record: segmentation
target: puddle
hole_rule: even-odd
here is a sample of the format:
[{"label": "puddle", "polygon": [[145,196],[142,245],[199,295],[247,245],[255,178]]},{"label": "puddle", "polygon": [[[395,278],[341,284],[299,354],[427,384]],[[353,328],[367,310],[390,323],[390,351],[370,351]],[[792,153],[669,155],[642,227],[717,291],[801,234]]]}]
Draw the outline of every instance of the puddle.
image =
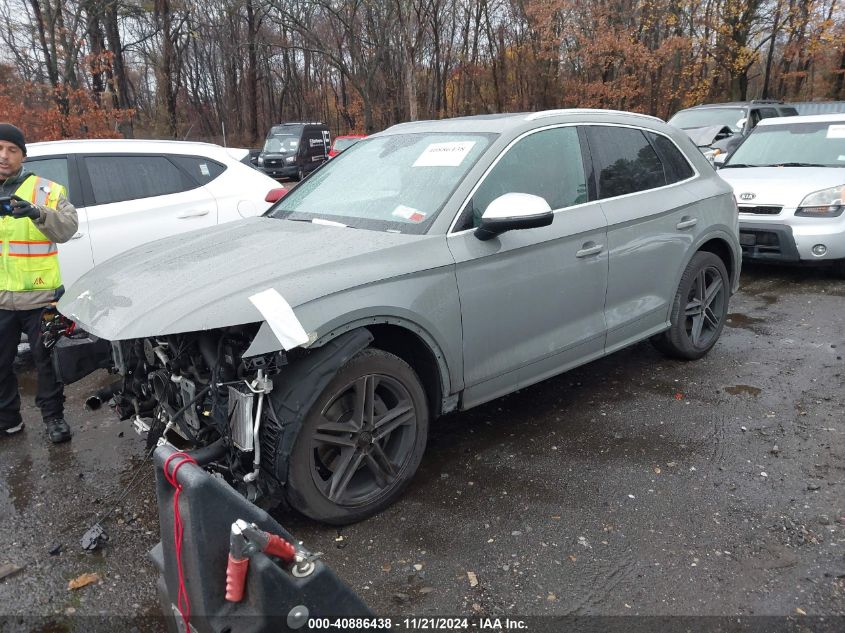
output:
[{"label": "puddle", "polygon": [[727,315],[726,326],[734,328],[743,328],[755,331],[754,325],[756,324],[763,323],[765,320],[761,318],[750,317],[740,313],[731,313]]},{"label": "puddle", "polygon": [[741,395],[745,394],[757,397],[761,393],[761,389],[753,386],[747,385],[734,385],[736,386],[725,387],[725,391],[733,395]]}]

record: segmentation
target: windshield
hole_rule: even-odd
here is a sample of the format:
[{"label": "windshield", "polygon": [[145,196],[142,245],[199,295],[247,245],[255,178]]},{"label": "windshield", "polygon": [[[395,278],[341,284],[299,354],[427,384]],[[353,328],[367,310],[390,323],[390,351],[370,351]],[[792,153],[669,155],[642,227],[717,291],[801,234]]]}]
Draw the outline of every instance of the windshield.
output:
[{"label": "windshield", "polygon": [[791,123],[757,127],[730,157],[724,166],[802,166],[845,167],[845,120],[838,122]]},{"label": "windshield", "polygon": [[744,108],[725,107],[727,108],[708,108],[684,110],[673,116],[668,122],[672,126],[683,129],[688,129],[713,126],[728,126],[733,132],[738,133],[742,131],[741,121],[746,117]]},{"label": "windshield", "polygon": [[327,163],[283,198],[268,213],[269,217],[318,222],[326,220],[357,228],[395,231],[405,233],[423,233],[474,163],[489,146],[495,136],[487,134],[418,133],[393,135],[363,139]]},{"label": "windshield", "polygon": [[299,135],[287,134],[280,134],[272,137],[268,137],[265,142],[263,150],[269,153],[285,153],[289,151],[295,152],[299,143]]}]

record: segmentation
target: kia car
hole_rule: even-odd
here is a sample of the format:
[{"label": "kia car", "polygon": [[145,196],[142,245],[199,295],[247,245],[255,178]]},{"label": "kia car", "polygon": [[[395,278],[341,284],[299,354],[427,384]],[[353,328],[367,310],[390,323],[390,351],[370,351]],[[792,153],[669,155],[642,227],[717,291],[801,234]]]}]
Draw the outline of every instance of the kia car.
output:
[{"label": "kia car", "polygon": [[740,240],[744,258],[757,261],[831,265],[840,275],[845,276],[845,141],[845,113],[768,119],[762,121],[719,171],[720,176],[732,186],[739,208]]}]

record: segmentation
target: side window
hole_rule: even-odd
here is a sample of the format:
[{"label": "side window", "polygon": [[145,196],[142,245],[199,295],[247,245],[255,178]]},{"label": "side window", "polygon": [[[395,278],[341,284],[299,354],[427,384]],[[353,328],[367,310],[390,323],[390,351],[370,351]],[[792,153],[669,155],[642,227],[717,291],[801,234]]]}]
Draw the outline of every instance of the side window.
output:
[{"label": "side window", "polygon": [[685,180],[693,176],[694,172],[691,166],[683,154],[671,140],[662,135],[647,131],[646,135],[654,147],[663,165],[666,176],[667,184],[672,184],[679,181]]},{"label": "side window", "polygon": [[45,178],[61,185],[65,186],[68,192],[68,198],[73,204],[78,206],[80,202],[75,188],[70,186],[68,159],[65,157],[55,157],[53,158],[27,158],[24,166],[26,170],[40,177]]},{"label": "side window", "polygon": [[783,107],[782,106],[780,115],[783,116],[798,116],[798,112],[796,108],[792,107]]},{"label": "side window", "polygon": [[[217,162],[204,157],[192,156],[168,156],[169,159],[183,169],[199,184],[204,185],[212,181],[224,172],[227,167],[223,164]],[[244,160],[249,164],[247,155]]]},{"label": "side window", "polygon": [[170,194],[196,188],[196,183],[190,181],[176,166],[163,156],[112,156],[101,155],[84,157],[85,163],[90,179],[96,204],[105,204]]},{"label": "side window", "polygon": [[495,199],[507,193],[527,193],[544,198],[553,210],[560,209],[587,201],[587,189],[584,168],[576,127],[560,127],[533,133],[514,144],[488,174],[465,208],[455,230],[465,230],[479,225],[481,217],[489,204]]},{"label": "side window", "polygon": [[760,108],[760,119],[770,118],[779,116],[777,110],[773,108]]},{"label": "side window", "polygon": [[603,126],[589,126],[587,130],[594,161],[598,175],[598,198],[604,199],[654,188],[666,185],[667,181],[663,167],[654,149],[641,130],[632,128]]},{"label": "side window", "polygon": [[746,128],[750,129],[754,127],[758,124],[761,119],[761,113],[759,109],[753,109],[749,111],[750,123]]}]

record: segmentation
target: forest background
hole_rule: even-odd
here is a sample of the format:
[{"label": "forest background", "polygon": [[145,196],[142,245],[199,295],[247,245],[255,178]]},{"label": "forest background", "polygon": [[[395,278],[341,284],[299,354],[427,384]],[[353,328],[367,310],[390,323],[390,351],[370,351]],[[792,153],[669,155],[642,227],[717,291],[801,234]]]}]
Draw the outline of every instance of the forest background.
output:
[{"label": "forest background", "polygon": [[637,111],[667,118],[680,108],[700,103],[765,98],[793,101],[845,99],[845,0],[0,0],[0,118],[20,124],[31,140],[104,137],[175,138],[257,147],[271,124],[287,120],[327,121],[335,133],[372,133],[401,121],[564,107],[597,107]]}]

